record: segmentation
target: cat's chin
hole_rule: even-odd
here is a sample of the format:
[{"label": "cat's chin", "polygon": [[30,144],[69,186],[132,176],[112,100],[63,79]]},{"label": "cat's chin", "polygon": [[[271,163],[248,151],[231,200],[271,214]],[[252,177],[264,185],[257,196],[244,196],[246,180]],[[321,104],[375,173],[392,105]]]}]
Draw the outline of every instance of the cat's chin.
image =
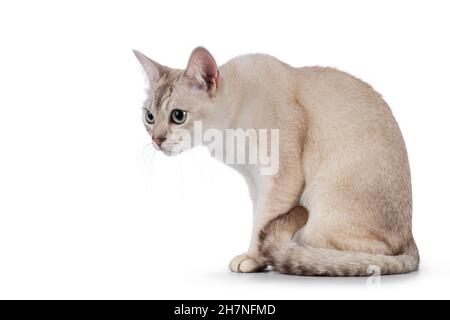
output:
[{"label": "cat's chin", "polygon": [[162,152],[167,156],[175,156],[180,154],[184,151],[182,150],[180,150],[176,148],[174,149],[165,149],[161,148],[160,151]]}]

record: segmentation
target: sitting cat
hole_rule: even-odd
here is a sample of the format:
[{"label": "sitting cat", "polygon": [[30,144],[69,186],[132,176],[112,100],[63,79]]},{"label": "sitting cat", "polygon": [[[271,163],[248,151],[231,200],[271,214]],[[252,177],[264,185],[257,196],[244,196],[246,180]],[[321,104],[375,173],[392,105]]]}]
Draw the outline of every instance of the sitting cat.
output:
[{"label": "sitting cat", "polygon": [[228,129],[279,129],[279,168],[275,174],[263,174],[257,169],[261,165],[230,164],[243,175],[248,185],[254,209],[254,221],[250,246],[247,252],[234,258],[229,265],[233,272],[258,272],[270,265],[279,272],[298,275],[367,276],[374,265],[383,274],[396,274],[418,270],[419,256],[412,233],[412,208],[410,172],[405,145],[398,126],[389,108],[380,95],[367,84],[348,74],[331,68],[314,67],[294,68],[268,55],[256,54],[240,56],[218,67],[213,56],[204,48],[200,47],[193,50],[185,71],[162,66],[135,50],[135,54],[145,70],[150,86],[144,108],[144,124],[156,148],[170,155],[191,147],[191,139],[183,139],[182,130],[193,133],[194,122],[200,121],[205,129],[214,128],[223,132]]}]

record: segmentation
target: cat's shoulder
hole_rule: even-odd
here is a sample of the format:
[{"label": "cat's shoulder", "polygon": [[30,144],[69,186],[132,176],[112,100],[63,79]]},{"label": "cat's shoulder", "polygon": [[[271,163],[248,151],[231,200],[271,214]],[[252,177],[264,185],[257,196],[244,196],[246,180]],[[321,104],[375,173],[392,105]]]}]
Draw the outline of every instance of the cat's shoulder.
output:
[{"label": "cat's shoulder", "polygon": [[238,56],[232,59],[225,64],[225,67],[230,70],[236,70],[234,71],[242,76],[240,77],[259,79],[267,78],[269,75],[273,74],[274,75],[285,74],[292,68],[285,63],[279,60],[275,57],[267,54],[257,53],[249,54]]},{"label": "cat's shoulder", "polygon": [[252,66],[259,65],[288,65],[285,63],[273,56],[268,54],[258,53],[252,53],[250,54],[240,55],[233,58],[227,62],[227,64],[240,65],[254,65]]}]

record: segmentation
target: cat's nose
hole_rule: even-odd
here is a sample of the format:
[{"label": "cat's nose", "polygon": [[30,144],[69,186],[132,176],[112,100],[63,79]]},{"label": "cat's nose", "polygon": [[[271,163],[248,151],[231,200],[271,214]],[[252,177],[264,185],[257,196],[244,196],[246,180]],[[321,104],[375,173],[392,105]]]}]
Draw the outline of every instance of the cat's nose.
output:
[{"label": "cat's nose", "polygon": [[161,145],[166,139],[166,137],[152,137],[153,141],[159,146],[161,146]]}]

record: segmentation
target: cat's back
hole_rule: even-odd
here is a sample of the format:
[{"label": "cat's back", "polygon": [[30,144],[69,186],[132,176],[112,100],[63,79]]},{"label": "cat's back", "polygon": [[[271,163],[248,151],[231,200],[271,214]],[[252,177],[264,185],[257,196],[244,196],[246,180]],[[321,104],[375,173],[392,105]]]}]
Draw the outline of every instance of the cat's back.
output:
[{"label": "cat's back", "polygon": [[[383,159],[384,170],[392,172],[390,178],[383,176],[381,179],[408,189],[409,181],[409,169],[405,145],[398,125],[389,107],[380,94],[365,82],[347,73],[333,68],[319,67],[306,67],[293,70],[296,76],[296,97],[308,116],[308,136],[305,148],[311,155],[316,152],[321,160],[327,159],[330,161],[323,161],[324,166],[328,168],[332,167],[333,159],[339,159],[340,165],[355,171],[359,166],[363,172],[369,171],[378,172],[380,163],[376,159]],[[314,167],[318,164],[311,160],[310,165]]]},{"label": "cat's back", "polygon": [[297,89],[300,95],[303,99],[308,100],[308,104],[314,104],[315,108],[324,109],[336,109],[341,112],[347,109],[360,109],[364,108],[368,111],[386,111],[390,113],[389,109],[380,94],[373,89],[370,85],[356,77],[346,72],[330,67],[304,67],[294,69],[297,82]]},{"label": "cat's back", "polygon": [[330,67],[304,67],[293,70],[296,80],[296,96],[310,115],[316,126],[322,127],[324,134],[329,133],[336,137],[336,133],[354,136],[361,140],[365,137],[371,138],[378,136],[390,140],[394,137],[401,140],[400,131],[389,107],[380,94],[373,89],[369,84],[345,72]]},{"label": "cat's back", "polygon": [[317,111],[330,112],[341,112],[346,109],[359,109],[378,104],[378,111],[390,113],[389,108],[380,95],[371,86],[359,79],[347,73],[331,67],[308,67],[296,68],[270,55],[257,53],[238,56],[229,61],[225,66],[229,70],[236,70],[237,79],[242,85],[249,84],[261,88],[271,88],[268,92],[286,95],[294,94]]},{"label": "cat's back", "polygon": [[292,121],[292,109],[288,108],[293,100],[307,112],[310,129],[318,129],[324,139],[330,141],[338,139],[342,140],[356,139],[362,143],[364,139],[369,141],[378,136],[380,142],[390,142],[394,139],[402,141],[400,131],[390,109],[380,94],[365,82],[347,73],[334,68],[326,67],[308,67],[296,68],[289,65],[272,56],[264,54],[249,54],[234,58],[225,65],[229,75],[236,75],[235,81],[239,84],[239,88],[252,96],[256,105],[261,106],[263,101],[267,103],[267,108],[276,108],[279,113],[283,114],[288,121]]}]

